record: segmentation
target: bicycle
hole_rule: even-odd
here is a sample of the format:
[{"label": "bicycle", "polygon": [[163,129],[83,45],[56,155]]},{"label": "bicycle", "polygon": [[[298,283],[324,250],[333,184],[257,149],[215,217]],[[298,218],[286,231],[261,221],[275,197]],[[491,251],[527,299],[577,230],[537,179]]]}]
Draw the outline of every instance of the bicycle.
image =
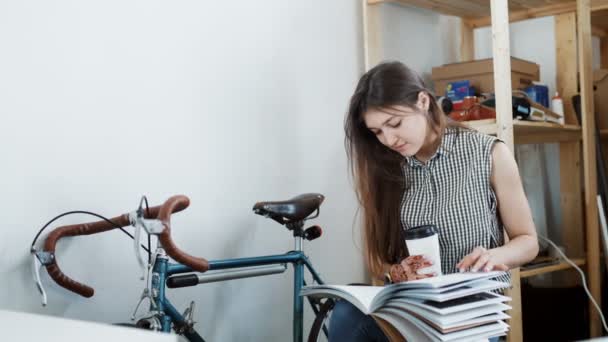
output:
[{"label": "bicycle", "polygon": [[[42,304],[46,305],[46,293],[40,279],[40,269],[44,266],[51,277],[57,284],[84,297],[93,297],[94,289],[65,275],[59,267],[55,253],[56,242],[63,237],[95,234],[119,228],[133,238],[135,252],[143,273],[142,279],[147,283],[132,316],[136,327],[170,333],[172,329],[192,342],[205,341],[194,328],[194,300],[181,315],[166,297],[166,288],[179,288],[213,282],[283,273],[287,270],[287,264],[292,264],[294,269],[293,316],[293,341],[303,341],[303,299],[300,295],[301,288],[307,285],[303,275],[305,267],[317,284],[324,284],[302,249],[302,239],[313,240],[321,236],[321,228],[315,225],[304,229],[304,223],[308,220],[318,217],[324,195],[311,193],[297,196],[285,201],[257,202],[253,208],[254,213],[270,218],[292,231],[295,242],[295,250],[283,254],[230,259],[208,260],[190,255],[180,250],[171,238],[171,215],[189,207],[189,199],[182,195],[172,196],[160,206],[147,208],[147,198],[142,197],[138,210],[109,219],[91,212],[75,211],[62,214],[49,221],[37,234],[31,246],[35,282],[42,297]],[[103,220],[92,222],[58,227],[49,233],[44,242],[44,247],[40,252],[36,247],[36,242],[42,231],[58,218],[74,213],[84,213],[93,215]],[[323,301],[307,297],[316,317],[309,335],[309,341],[315,341],[321,329],[328,334],[324,321],[335,302],[330,299]],[[141,303],[147,299],[150,303],[146,312],[136,317]],[[141,245],[140,236],[142,229],[148,236],[148,249]],[[155,252],[151,253],[151,235],[158,239]],[[130,225],[135,227],[134,237],[122,228]],[[141,254],[141,247],[149,253],[147,265]],[[170,262],[169,257],[177,262]]]}]

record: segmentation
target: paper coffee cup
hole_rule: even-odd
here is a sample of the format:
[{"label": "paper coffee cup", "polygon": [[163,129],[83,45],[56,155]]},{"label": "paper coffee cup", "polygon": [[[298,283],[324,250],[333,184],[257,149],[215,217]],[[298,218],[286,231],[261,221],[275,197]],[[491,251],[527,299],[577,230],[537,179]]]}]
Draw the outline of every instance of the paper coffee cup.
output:
[{"label": "paper coffee cup", "polygon": [[419,255],[423,255],[433,262],[432,266],[419,269],[417,274],[430,274],[434,273],[437,275],[441,275],[441,262],[437,226],[431,225],[424,225],[405,230],[404,235],[407,248],[410,256]]}]

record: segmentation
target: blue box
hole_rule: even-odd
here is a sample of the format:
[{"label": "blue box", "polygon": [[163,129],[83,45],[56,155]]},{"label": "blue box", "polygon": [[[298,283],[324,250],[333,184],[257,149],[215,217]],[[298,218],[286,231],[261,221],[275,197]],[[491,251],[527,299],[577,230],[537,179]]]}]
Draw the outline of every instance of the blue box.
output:
[{"label": "blue box", "polygon": [[524,89],[524,92],[534,101],[540,104],[545,107],[549,108],[549,99],[548,88],[546,85],[538,84],[534,84]]},{"label": "blue box", "polygon": [[475,96],[475,90],[471,85],[469,80],[460,80],[462,81],[448,82],[446,89],[446,97],[450,99],[453,102],[459,102],[463,101],[465,97],[470,96]]}]

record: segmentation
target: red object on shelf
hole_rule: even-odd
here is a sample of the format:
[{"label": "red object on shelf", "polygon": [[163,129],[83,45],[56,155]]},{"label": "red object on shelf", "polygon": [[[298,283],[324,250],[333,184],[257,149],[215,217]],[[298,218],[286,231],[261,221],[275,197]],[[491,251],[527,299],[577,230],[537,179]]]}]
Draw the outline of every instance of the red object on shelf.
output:
[{"label": "red object on shelf", "polygon": [[467,121],[468,119],[468,111],[466,110],[453,110],[449,115],[450,118],[456,121]]},{"label": "red object on shelf", "polygon": [[466,121],[486,119],[496,118],[496,113],[494,109],[489,107],[483,106],[478,103],[471,107],[466,110],[454,110],[448,114],[450,118],[456,121]]},{"label": "red object on shelf", "polygon": [[464,105],[463,101],[454,101],[452,102],[453,106],[453,111],[458,111],[466,109],[464,106]]}]

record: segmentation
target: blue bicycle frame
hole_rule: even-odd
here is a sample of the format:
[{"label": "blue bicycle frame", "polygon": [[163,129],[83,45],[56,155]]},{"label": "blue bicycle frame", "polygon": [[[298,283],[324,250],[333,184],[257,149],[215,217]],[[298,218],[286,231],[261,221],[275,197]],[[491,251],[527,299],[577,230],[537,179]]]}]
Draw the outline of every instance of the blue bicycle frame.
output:
[{"label": "blue bicycle frame", "polygon": [[[319,284],[324,284],[320,277],[301,248],[301,237],[296,236],[296,250],[284,254],[254,257],[231,259],[215,260],[209,261],[209,271],[213,271],[271,265],[283,265],[283,271],[262,271],[257,274],[244,270],[244,274],[226,278],[218,277],[210,281],[205,281],[204,277],[212,275],[205,273],[198,273],[187,266],[171,263],[161,249],[154,265],[151,284],[153,297],[156,305],[155,310],[164,314],[160,316],[162,331],[171,332],[172,323],[179,325],[184,323],[185,319],[170,302],[166,296],[166,281],[172,276],[187,273],[196,273],[200,283],[255,276],[284,272],[288,263],[293,265],[294,269],[293,316],[293,342],[303,342],[303,298],[300,294],[301,287],[306,284],[304,278],[304,266],[310,272],[314,281]],[[198,333],[192,329],[183,334],[192,342],[205,341]],[[312,301],[313,309],[316,314],[316,309]]]},{"label": "blue bicycle frame", "polygon": [[[292,264],[294,269],[293,313],[293,342],[303,342],[303,299],[300,295],[302,287],[306,285],[304,274],[305,267],[311,273],[313,282],[324,284],[302,249],[302,239],[313,240],[321,236],[321,227],[313,226],[303,229],[305,221],[319,216],[319,207],[324,198],[321,194],[310,193],[297,196],[288,201],[270,202],[257,202],[253,209],[256,214],[270,218],[284,226],[292,232],[295,242],[295,250],[284,254],[210,261],[194,258],[174,247],[170,251],[174,259],[189,263],[192,267],[177,263],[171,263],[161,243],[172,244],[169,234],[162,239],[164,232],[170,232],[170,214],[188,208],[189,200],[186,196],[178,195],[170,198],[161,206],[143,209],[143,203],[148,201],[143,196],[136,211],[109,219],[93,213],[77,211],[62,214],[50,221],[39,231],[31,245],[35,281],[42,296],[44,306],[46,302],[46,294],[40,280],[39,271],[43,265],[58,284],[69,290],[86,297],[93,296],[94,290],[90,287],[75,281],[62,273],[55,259],[55,246],[59,238],[66,236],[89,235],[131,225],[135,227],[134,249],[142,269],[147,275],[146,286],[132,316],[133,321],[144,298],[150,300],[149,310],[137,320],[137,327],[159,331],[170,332],[172,328],[179,334],[183,334],[191,341],[199,342],[204,340],[193,328],[194,301],[184,314],[180,314],[166,297],[166,288],[193,286],[203,283],[250,277],[255,277],[285,272],[288,264]],[[45,241],[45,248],[41,251],[36,250],[36,241],[44,229],[51,223],[60,217],[74,213],[88,213],[103,219],[102,221],[58,227],[49,234],[53,238]],[[321,323],[326,314],[332,307],[334,302],[328,299],[323,303],[318,299],[307,297],[317,318],[315,322],[312,337],[316,336],[322,327],[326,335],[328,331]],[[140,233],[143,229],[148,235],[148,244],[151,235],[158,236],[158,244],[153,259],[149,253],[147,269],[141,253]],[[157,216],[156,220],[146,218],[145,211],[150,217]],[[206,271],[202,273],[194,269]]]}]

